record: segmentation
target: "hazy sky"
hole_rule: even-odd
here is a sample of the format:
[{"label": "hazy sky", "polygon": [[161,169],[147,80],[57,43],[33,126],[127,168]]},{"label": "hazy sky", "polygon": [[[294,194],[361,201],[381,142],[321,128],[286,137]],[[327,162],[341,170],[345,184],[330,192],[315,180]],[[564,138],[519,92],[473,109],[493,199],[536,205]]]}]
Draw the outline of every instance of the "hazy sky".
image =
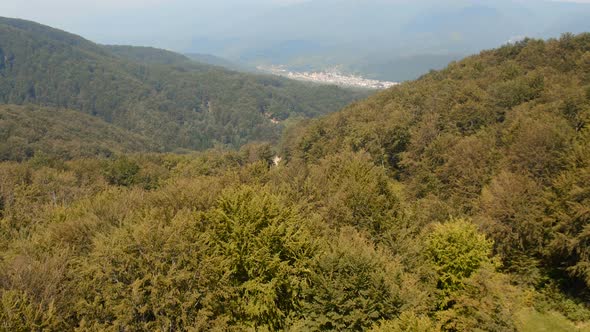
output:
[{"label": "hazy sky", "polygon": [[224,8],[227,9],[237,6],[242,7],[249,6],[255,8],[260,8],[266,6],[286,5],[299,2],[303,2],[307,0],[223,0],[219,1],[205,0],[23,0],[2,0],[0,3],[0,16],[7,16],[27,18],[63,18],[68,19],[75,15],[87,16],[120,10],[120,11],[141,10],[141,11],[166,9],[167,7],[193,9],[207,10]]},{"label": "hazy sky", "polygon": [[[245,14],[279,5],[285,5],[312,0],[0,0],[0,16],[15,17],[39,21],[46,24],[65,27],[73,22],[83,21],[84,18],[95,17],[118,12],[129,16],[151,13],[164,13],[173,9],[180,9],[197,15],[205,13],[216,14],[220,11],[224,11],[231,16],[238,13],[238,10]],[[590,0],[553,0],[558,1],[581,2],[590,3]]]},{"label": "hazy sky", "polygon": [[[311,0],[143,0],[0,0],[0,16],[16,17],[35,21],[81,35],[98,43],[141,44],[179,50],[185,49],[191,41],[188,36],[199,38],[218,35],[219,31],[231,29],[241,21],[282,5],[286,5]],[[575,2],[590,2],[590,0],[579,0]],[[385,1],[400,1],[398,0],[381,0]],[[523,0],[533,2],[538,0]]]},{"label": "hazy sky", "polygon": [[305,0],[131,0],[0,0],[0,16],[20,18],[34,21],[71,32],[101,43],[123,43],[144,44],[173,49],[181,49],[185,46],[187,30],[194,34],[203,36],[228,26],[234,21],[240,20],[279,6],[307,1]]}]

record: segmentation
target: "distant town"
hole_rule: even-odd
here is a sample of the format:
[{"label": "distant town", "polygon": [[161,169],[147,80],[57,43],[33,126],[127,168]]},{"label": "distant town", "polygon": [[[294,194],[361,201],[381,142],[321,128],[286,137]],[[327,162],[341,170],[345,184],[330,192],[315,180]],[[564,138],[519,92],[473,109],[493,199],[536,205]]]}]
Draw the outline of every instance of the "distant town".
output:
[{"label": "distant town", "polygon": [[399,84],[398,82],[382,81],[369,79],[353,75],[347,75],[335,70],[315,72],[299,72],[290,70],[282,66],[258,66],[257,69],[262,71],[296,80],[312,82],[322,84],[331,84],[340,86],[355,87],[370,89],[386,89]]}]

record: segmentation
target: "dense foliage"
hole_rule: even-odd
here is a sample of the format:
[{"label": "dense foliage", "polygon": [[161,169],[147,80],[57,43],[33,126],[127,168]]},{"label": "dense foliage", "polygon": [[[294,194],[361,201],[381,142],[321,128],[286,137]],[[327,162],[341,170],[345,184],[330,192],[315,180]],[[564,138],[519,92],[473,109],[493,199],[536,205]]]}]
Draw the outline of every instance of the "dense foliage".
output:
[{"label": "dense foliage", "polygon": [[588,240],[590,152],[590,35],[585,34],[547,41],[528,40],[475,56],[374,96],[331,116],[297,125],[286,132],[279,154],[285,159],[277,165],[272,162],[277,148],[265,143],[244,145],[239,151],[212,150],[196,154],[127,154],[66,160],[39,154],[25,161],[0,163],[0,329],[8,331],[143,331],[307,331],[534,331],[545,324],[564,331],[587,329],[590,316],[588,287],[590,278]]},{"label": "dense foliage", "polygon": [[151,48],[100,46],[76,36],[31,22],[0,17],[0,104],[33,104],[71,109],[86,113],[142,136],[168,150],[181,149],[206,149],[217,145],[235,147],[257,140],[274,140],[279,136],[285,120],[318,116],[338,110],[353,100],[366,95],[366,92],[357,92],[330,86],[314,86],[279,78],[234,72],[218,67],[196,63],[179,54]]},{"label": "dense foliage", "polygon": [[[40,160],[0,164],[2,214],[0,252],[0,321],[3,330],[22,331],[33,329],[60,330],[257,330],[364,330],[386,321],[394,325],[399,316],[433,328],[439,324],[435,312],[445,313],[444,321],[472,326],[463,313],[449,311],[456,307],[448,303],[457,297],[479,301],[480,293],[469,294],[465,285],[481,285],[485,280],[471,279],[479,273],[495,274],[487,241],[468,220],[422,231],[411,222],[415,213],[413,205],[402,202],[396,184],[363,153],[345,155],[321,165],[269,166],[266,145],[250,145],[237,152],[211,152],[194,156],[154,155],[131,155],[114,159]],[[447,268],[452,255],[435,259],[438,246],[448,247],[457,236],[470,238],[463,250],[467,272]],[[327,168],[340,168],[337,181],[326,183],[313,179]],[[338,192],[367,183],[366,191],[350,192],[343,203],[340,195],[314,195],[328,190]],[[448,287],[441,283],[451,273],[461,283]],[[373,198],[384,202],[363,210],[362,205]],[[418,242],[429,242],[431,250],[421,253]],[[351,218],[335,219],[335,213]],[[493,317],[484,320],[492,325]]]},{"label": "dense foliage", "polygon": [[117,153],[139,151],[158,151],[158,145],[141,136],[135,134],[107,123],[95,117],[74,111],[29,105],[25,106],[7,105],[0,105],[0,161],[11,160],[20,161],[35,157],[41,158],[49,156],[62,159],[70,159],[76,157],[111,156]]},{"label": "dense foliage", "polygon": [[556,282],[581,299],[589,300],[590,266],[587,236],[590,218],[588,197],[590,162],[590,34],[573,35],[565,34],[558,40],[527,40],[483,53],[452,64],[441,72],[433,72],[416,81],[388,90],[335,114],[290,131],[284,144],[284,154],[293,162],[320,164],[325,159],[348,151],[368,153],[375,164],[383,166],[387,174],[403,183],[407,199],[417,202],[429,222],[446,221],[450,216],[471,218],[494,243],[494,252],[502,261],[502,270],[510,273],[525,285],[539,285],[549,282]]}]

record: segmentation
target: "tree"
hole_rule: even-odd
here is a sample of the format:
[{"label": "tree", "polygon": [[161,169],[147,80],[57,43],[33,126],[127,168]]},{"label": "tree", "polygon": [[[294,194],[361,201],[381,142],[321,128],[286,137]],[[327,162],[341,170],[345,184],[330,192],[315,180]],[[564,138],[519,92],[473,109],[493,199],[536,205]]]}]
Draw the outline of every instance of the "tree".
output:
[{"label": "tree", "polygon": [[396,259],[392,259],[386,251],[376,247],[352,228],[345,228],[329,242],[329,246],[314,260],[310,286],[306,288],[305,299],[302,309],[303,319],[295,325],[296,329],[303,330],[333,331],[343,330],[360,331],[365,330],[381,320],[389,320],[396,317],[407,308],[421,307],[426,299],[424,293],[415,285],[416,281],[413,276],[404,272],[402,267]]},{"label": "tree", "polygon": [[590,181],[590,129],[586,128],[579,136],[568,159],[569,169],[555,178],[547,202],[547,206],[550,212],[548,219],[552,222],[553,226],[549,248],[547,254],[553,266],[560,270],[564,269],[569,276],[580,279],[585,283],[586,287],[590,286],[590,189],[588,185]]},{"label": "tree", "polygon": [[129,187],[137,182],[140,169],[139,165],[134,161],[125,156],[123,156],[111,161],[107,163],[104,169],[104,173],[105,177],[110,184]]},{"label": "tree", "polygon": [[438,277],[437,286],[440,291],[443,298],[441,305],[444,309],[448,304],[446,298],[455,292],[464,288],[464,282],[482,267],[491,266],[494,264],[491,258],[493,243],[477,230],[475,225],[471,222],[464,219],[453,219],[446,223],[442,224],[439,223],[432,226],[432,231],[426,236],[425,251],[425,255],[433,265]]},{"label": "tree", "polygon": [[245,187],[226,191],[219,200],[219,207],[210,214],[213,231],[210,245],[212,254],[223,258],[228,274],[228,283],[235,288],[227,308],[231,315],[231,322],[238,325],[275,330],[285,328],[288,321],[296,317],[302,304],[304,288],[306,289],[310,271],[311,259],[315,254],[315,245],[304,223],[293,209],[284,205],[279,198],[269,194],[260,188]]}]

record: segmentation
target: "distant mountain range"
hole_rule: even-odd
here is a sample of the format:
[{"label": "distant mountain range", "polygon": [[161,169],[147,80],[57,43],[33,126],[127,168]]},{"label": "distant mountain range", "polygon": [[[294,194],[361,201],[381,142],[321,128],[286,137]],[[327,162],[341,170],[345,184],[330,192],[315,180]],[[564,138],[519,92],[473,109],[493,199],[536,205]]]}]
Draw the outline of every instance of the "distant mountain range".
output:
[{"label": "distant mountain range", "polygon": [[[75,126],[82,145],[85,141],[82,137],[93,130],[94,125],[114,127],[110,130],[148,144],[122,145],[129,150],[146,150],[205,149],[217,146],[237,147],[256,140],[273,140],[278,138],[285,120],[313,117],[338,110],[355,99],[366,96],[367,92],[352,91],[332,86],[314,86],[276,77],[235,72],[216,66],[196,62],[183,55],[150,47],[106,46],[98,45],[78,36],[28,21],[0,17],[0,104],[32,104],[36,108],[42,107],[42,116],[56,115],[50,122],[58,122],[77,117],[72,113],[52,112],[52,108],[67,109],[102,119],[100,123],[83,118],[61,125],[52,125],[51,128],[67,128]],[[24,130],[16,127],[28,125],[16,119],[14,112],[21,108],[12,108],[8,114],[11,118],[7,140]],[[18,134],[24,140],[18,144],[28,149],[34,149],[35,144]],[[28,113],[19,117],[34,117],[36,113]],[[123,148],[115,146],[112,150],[117,151]],[[38,132],[37,128],[32,128],[30,132]]]},{"label": "distant mountain range", "polygon": [[462,0],[443,1],[377,0],[313,0],[269,10],[255,17],[232,23],[232,29],[220,30],[216,38],[198,37],[190,48],[195,51],[220,55],[231,60],[254,64],[278,64],[291,66],[297,69],[321,69],[339,64],[344,69],[371,77],[396,81],[412,79],[432,69],[442,68],[451,60],[527,36],[537,38],[559,37],[561,33],[568,32],[577,33],[590,30],[590,4],[564,2],[524,0],[520,1]]},{"label": "distant mountain range", "polygon": [[[114,7],[109,0],[96,5],[110,9],[88,15],[81,12],[77,15],[44,15],[0,5],[5,14],[23,17],[34,15],[40,20],[80,34],[103,44],[122,44],[155,46],[186,54],[200,62],[241,70],[254,68],[260,65],[284,65],[296,71],[320,71],[335,67],[348,74],[357,74],[369,78],[391,81],[411,80],[433,69],[441,69],[450,61],[526,37],[547,39],[556,38],[566,32],[578,33],[590,30],[590,3],[544,0],[250,0],[199,1],[176,0],[140,2]],[[59,13],[68,11],[67,1],[58,1],[55,11]]]}]

